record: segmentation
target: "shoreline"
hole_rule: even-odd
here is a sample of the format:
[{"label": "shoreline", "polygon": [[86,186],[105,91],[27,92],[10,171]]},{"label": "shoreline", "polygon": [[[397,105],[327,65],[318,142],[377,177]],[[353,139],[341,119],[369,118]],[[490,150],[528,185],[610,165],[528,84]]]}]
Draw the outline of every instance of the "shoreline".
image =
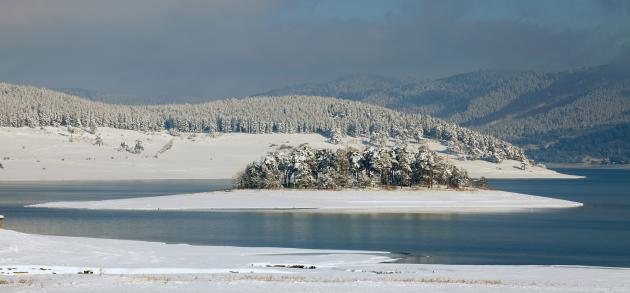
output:
[{"label": "shoreline", "polygon": [[486,190],[461,191],[445,190],[356,190],[352,189],[336,191],[316,190],[258,190],[241,189],[235,190],[147,197],[94,201],[80,201],[50,202],[25,206],[32,208],[47,208],[105,210],[181,211],[238,211],[261,212],[334,213],[460,213],[483,212],[505,212],[534,209],[563,208],[582,207],[582,203],[565,200],[502,191]]},{"label": "shoreline", "polygon": [[183,291],[258,292],[380,292],[394,289],[398,292],[416,292],[420,290],[435,292],[592,292],[596,291],[625,292],[630,285],[630,268],[565,265],[455,265],[383,263],[394,259],[389,252],[261,247],[202,246],[139,241],[26,234],[9,230],[0,230],[0,247],[8,247],[0,251],[0,290],[27,292],[135,292],[139,293]]}]

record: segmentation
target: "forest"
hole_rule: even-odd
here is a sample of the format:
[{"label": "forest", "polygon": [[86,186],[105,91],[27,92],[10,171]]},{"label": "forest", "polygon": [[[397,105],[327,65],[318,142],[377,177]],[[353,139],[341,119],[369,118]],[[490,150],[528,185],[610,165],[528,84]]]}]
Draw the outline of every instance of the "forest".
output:
[{"label": "forest", "polygon": [[411,187],[418,186],[430,188],[438,186],[445,186],[458,189],[471,186],[471,181],[466,172],[449,163],[444,159],[423,146],[413,148],[405,145],[399,145],[392,148],[386,147],[371,147],[361,151],[351,148],[342,148],[335,151],[327,149],[313,149],[305,143],[287,153],[279,152],[271,152],[260,161],[250,163],[237,179],[238,188],[272,189],[279,188],[323,189],[358,188],[381,187]]},{"label": "forest", "polygon": [[385,143],[388,139],[403,140],[419,140],[423,138],[435,139],[454,146],[450,150],[471,159],[479,159],[497,162],[508,159],[530,162],[521,149],[505,141],[425,115],[404,113],[369,104],[333,98],[306,96],[260,97],[242,99],[231,99],[195,104],[149,105],[114,105],[91,101],[46,89],[0,83],[0,126],[9,127],[71,126],[84,128],[107,127],[143,131],[199,132],[212,133],[220,132],[261,133],[317,133],[330,137],[333,141],[342,136],[365,137],[377,143]]}]

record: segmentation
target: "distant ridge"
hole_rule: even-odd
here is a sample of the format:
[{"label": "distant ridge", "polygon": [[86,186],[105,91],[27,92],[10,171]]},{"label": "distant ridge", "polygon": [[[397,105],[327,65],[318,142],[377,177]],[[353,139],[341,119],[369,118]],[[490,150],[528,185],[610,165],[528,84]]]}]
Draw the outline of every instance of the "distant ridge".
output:
[{"label": "distant ridge", "polygon": [[630,163],[630,67],[626,64],[610,64],[605,65],[551,73],[527,71],[494,70],[482,70],[435,80],[426,81],[374,76],[349,76],[328,82],[301,85],[268,91],[259,95],[285,95],[292,94],[329,96],[374,104],[409,113],[427,114],[504,139],[521,146],[535,159],[550,162]]}]

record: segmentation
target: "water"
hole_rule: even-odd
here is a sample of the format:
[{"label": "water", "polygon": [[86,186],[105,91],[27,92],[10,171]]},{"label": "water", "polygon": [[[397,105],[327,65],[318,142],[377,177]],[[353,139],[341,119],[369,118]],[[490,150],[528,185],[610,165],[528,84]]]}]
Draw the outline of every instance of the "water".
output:
[{"label": "water", "polygon": [[7,217],[5,224],[6,228],[30,233],[128,239],[207,245],[263,246],[314,248],[382,250],[403,253],[402,262],[458,264],[555,264],[612,266],[630,267],[630,170],[589,170],[567,169],[560,172],[589,176],[582,180],[492,180],[491,184],[497,189],[561,198],[585,203],[585,207],[573,209],[541,210],[494,214],[408,214],[330,215],[279,213],[128,211],[93,211],[22,208],[25,204],[63,200],[92,200],[194,192],[228,188],[231,182],[195,180],[64,183],[34,182],[0,183],[0,213]]}]

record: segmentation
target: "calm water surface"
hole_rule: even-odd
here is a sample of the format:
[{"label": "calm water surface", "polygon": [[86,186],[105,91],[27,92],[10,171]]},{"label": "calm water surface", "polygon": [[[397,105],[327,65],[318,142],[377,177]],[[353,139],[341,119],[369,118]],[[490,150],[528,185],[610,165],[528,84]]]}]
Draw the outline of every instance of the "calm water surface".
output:
[{"label": "calm water surface", "polygon": [[497,189],[554,197],[583,202],[586,206],[576,209],[542,210],[494,214],[421,214],[323,215],[282,213],[102,211],[22,208],[26,204],[64,200],[91,200],[136,197],[225,189],[232,184],[228,181],[182,180],[165,181],[69,182],[58,183],[44,182],[0,182],[0,214],[6,215],[5,228],[31,233],[128,239],[207,245],[266,246],[315,248],[380,250],[405,253],[404,262],[459,264],[568,264],[630,267],[630,170],[610,170],[566,169],[561,172],[588,176],[582,180],[491,180],[492,186]]}]

